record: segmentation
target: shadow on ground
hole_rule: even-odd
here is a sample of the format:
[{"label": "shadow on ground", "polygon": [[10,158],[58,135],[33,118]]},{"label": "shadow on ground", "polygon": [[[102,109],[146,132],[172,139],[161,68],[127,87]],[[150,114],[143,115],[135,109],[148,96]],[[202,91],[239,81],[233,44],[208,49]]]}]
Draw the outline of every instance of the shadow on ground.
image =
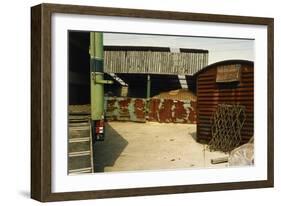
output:
[{"label": "shadow on ground", "polygon": [[101,142],[96,142],[94,148],[94,168],[95,172],[104,172],[104,168],[108,166],[113,166],[115,162],[128,144],[128,141],[124,139],[121,135],[108,124],[106,124],[105,129],[106,127],[105,134],[105,140]]},{"label": "shadow on ground", "polygon": [[196,142],[199,144],[206,145],[208,145],[209,142],[206,140],[202,140],[198,141],[197,134],[197,132],[189,132],[189,134],[194,140]]},{"label": "shadow on ground", "polygon": [[191,132],[189,133],[194,140],[195,141],[197,142],[197,132]]}]

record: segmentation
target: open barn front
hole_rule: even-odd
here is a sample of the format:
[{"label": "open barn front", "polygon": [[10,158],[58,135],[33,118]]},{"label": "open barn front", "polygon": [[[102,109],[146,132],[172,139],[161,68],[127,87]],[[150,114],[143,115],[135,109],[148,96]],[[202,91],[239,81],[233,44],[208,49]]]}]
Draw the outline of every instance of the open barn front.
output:
[{"label": "open barn front", "polygon": [[[225,61],[218,64],[209,64],[210,50],[202,48],[189,48],[180,44],[175,44],[174,37],[146,35],[129,35],[128,40],[133,38],[143,38],[140,45],[114,45],[114,34],[109,34],[98,32],[82,32],[70,31],[68,37],[69,44],[68,125],[68,174],[150,170],[201,168],[224,168],[229,166],[229,160],[232,150],[248,142],[253,135],[253,90],[253,64],[248,61]],[[214,141],[220,145],[218,134],[214,140],[214,119],[222,104],[241,106],[244,113],[225,117],[228,121],[224,129],[228,130],[229,124],[238,131],[235,135],[239,140],[231,150],[211,147],[210,142]],[[159,45],[151,45],[144,43],[146,38],[152,38],[159,41]],[[188,41],[188,37],[178,37],[177,41],[183,42]],[[224,121],[220,114],[216,119],[222,126]],[[126,38],[126,34],[116,34],[116,38]],[[234,135],[226,133],[231,138],[225,141],[233,142]],[[193,41],[202,41],[202,38],[189,37]],[[239,78],[228,80],[237,74]],[[167,45],[170,40],[172,45]]]}]

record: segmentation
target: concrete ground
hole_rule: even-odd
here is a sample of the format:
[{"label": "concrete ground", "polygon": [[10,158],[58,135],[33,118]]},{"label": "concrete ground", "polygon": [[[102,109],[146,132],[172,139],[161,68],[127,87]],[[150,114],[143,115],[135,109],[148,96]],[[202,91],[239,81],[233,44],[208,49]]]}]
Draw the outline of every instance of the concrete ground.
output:
[{"label": "concrete ground", "polygon": [[124,171],[149,170],[172,169],[197,168],[209,168],[228,167],[227,163],[213,165],[210,160],[214,158],[225,157],[228,155],[221,152],[210,152],[207,147],[207,145],[197,143],[195,140],[196,136],[196,124],[186,124],[164,123],[149,122],[145,123],[125,122],[109,122],[106,126],[106,132],[105,141],[95,143],[94,153],[95,163],[95,172]]}]

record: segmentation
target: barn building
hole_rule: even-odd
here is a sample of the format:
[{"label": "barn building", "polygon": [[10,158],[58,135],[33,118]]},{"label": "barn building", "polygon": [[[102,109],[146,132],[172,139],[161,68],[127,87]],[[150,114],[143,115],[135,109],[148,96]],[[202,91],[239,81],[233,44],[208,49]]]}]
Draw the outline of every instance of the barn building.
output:
[{"label": "barn building", "polygon": [[[105,85],[105,93],[110,96],[120,96],[122,86],[128,86],[128,97],[147,98],[148,94],[151,98],[161,92],[184,88],[188,88],[194,91],[195,87],[195,82],[192,75],[208,64],[208,51],[199,49],[173,48],[171,53],[171,48],[165,47],[146,47],[124,46],[112,46],[104,45],[104,65],[105,79],[114,81],[114,85]],[[90,100],[89,82],[90,74],[89,70],[90,66],[89,55],[89,32],[70,32],[68,37],[70,43],[68,52],[69,56],[69,92],[69,105],[84,104],[88,104]],[[150,83],[150,93],[147,94],[147,84]]]}]

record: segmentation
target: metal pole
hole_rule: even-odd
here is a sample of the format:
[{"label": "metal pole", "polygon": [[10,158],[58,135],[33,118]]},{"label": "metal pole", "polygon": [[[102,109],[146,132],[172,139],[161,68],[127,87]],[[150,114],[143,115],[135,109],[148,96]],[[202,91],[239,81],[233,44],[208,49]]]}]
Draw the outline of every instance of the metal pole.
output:
[{"label": "metal pole", "polygon": [[[96,134],[96,126],[100,124],[97,123],[104,120],[104,84],[112,84],[113,82],[108,80],[104,80],[104,74],[103,63],[104,59],[103,52],[103,33],[99,32],[90,32],[90,46],[89,50],[90,58],[90,84],[91,106],[91,125],[92,147],[92,151],[94,151],[94,147],[95,140],[103,140],[104,133],[100,134]],[[92,154],[93,164],[94,166],[94,152]]]},{"label": "metal pole", "polygon": [[103,34],[99,32],[91,32],[90,35],[90,56],[91,88],[91,119],[94,120],[99,120],[103,118],[104,106],[104,89],[103,84],[101,84],[97,83],[97,79],[99,81],[103,80]]},{"label": "metal pole", "polygon": [[150,74],[148,74],[147,77],[147,99],[149,99],[151,94],[151,83]]},{"label": "metal pole", "polygon": [[104,84],[112,84],[113,82],[109,80],[104,80],[104,71],[103,66],[104,58],[103,53],[104,55],[103,46],[103,33],[99,32],[91,32],[90,35],[90,51],[89,49],[90,57],[90,68],[91,76],[90,74],[91,90],[90,88],[91,94],[91,116],[92,134],[95,140],[97,137],[95,131],[96,122],[99,121],[104,120],[104,109],[105,111],[104,104]]},{"label": "metal pole", "polygon": [[146,106],[146,118],[148,118],[149,112],[150,103],[151,89],[151,81],[150,74],[148,74],[147,77],[147,91],[146,95],[147,93]]},{"label": "metal pole", "polygon": [[103,33],[101,32],[91,32],[90,35],[90,57],[91,87],[91,117],[92,121],[97,120],[102,120],[104,117],[104,84],[111,84],[114,83],[110,80],[104,80],[104,74],[103,63],[104,59],[103,52],[104,54],[103,45]]}]

